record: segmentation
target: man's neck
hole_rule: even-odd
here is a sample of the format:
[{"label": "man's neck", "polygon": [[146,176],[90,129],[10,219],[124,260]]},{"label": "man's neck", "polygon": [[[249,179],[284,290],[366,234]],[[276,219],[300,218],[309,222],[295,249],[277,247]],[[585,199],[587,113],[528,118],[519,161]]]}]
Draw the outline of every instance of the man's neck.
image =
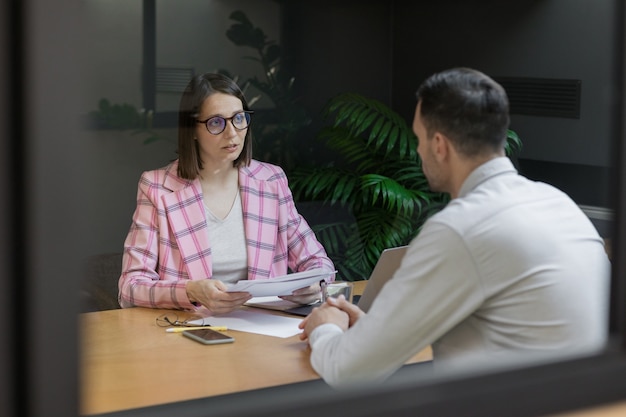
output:
[{"label": "man's neck", "polygon": [[451,182],[450,192],[449,193],[452,199],[457,198],[464,183],[471,173],[480,166],[491,160],[504,156],[504,154],[492,153],[492,154],[469,158],[459,158],[457,159]]}]

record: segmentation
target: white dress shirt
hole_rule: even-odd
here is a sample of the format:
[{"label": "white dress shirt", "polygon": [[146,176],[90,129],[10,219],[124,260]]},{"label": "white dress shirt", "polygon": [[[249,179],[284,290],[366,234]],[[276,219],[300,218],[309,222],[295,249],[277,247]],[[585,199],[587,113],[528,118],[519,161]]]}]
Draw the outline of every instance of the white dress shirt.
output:
[{"label": "white dress shirt", "polygon": [[601,238],[588,218],[567,195],[547,184],[531,181],[519,175],[507,157],[493,159],[477,168],[465,181],[458,197],[426,222],[418,236],[412,241],[399,269],[379,294],[367,314],[345,333],[332,323],[319,326],[309,336],[312,367],[331,385],[386,379],[415,354],[429,345],[433,347],[435,370],[442,364],[448,369],[487,365],[541,353],[588,352],[603,348],[607,338],[610,264]]}]

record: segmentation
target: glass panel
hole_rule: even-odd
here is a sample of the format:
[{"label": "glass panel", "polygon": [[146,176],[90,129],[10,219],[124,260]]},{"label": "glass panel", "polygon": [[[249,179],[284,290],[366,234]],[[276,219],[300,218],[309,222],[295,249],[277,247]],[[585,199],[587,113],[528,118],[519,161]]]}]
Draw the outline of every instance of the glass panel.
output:
[{"label": "glass panel", "polygon": [[[255,157],[282,165],[289,176],[299,210],[311,224],[337,264],[342,279],[356,280],[368,277],[382,248],[407,244],[419,225],[404,217],[388,227],[409,232],[388,239],[378,247],[366,242],[357,224],[368,211],[356,213],[342,204],[324,204],[321,197],[305,196],[306,183],[296,175],[297,168],[310,164],[350,167],[346,157],[323,148],[319,136],[323,126],[330,121],[321,116],[328,100],[337,94],[358,92],[368,99],[383,103],[393,115],[406,121],[409,134],[414,108],[414,89],[433,69],[451,61],[441,57],[441,46],[425,41],[419,29],[407,36],[401,29],[389,30],[389,21],[407,28],[415,18],[419,27],[428,25],[445,7],[458,6],[454,16],[458,33],[446,41],[455,46],[444,55],[463,56],[462,62],[484,68],[495,76],[518,71],[529,77],[582,78],[584,95],[595,99],[582,101],[594,123],[585,125],[581,134],[572,120],[543,120],[515,114],[512,126],[524,144],[517,163],[538,179],[561,186],[577,196],[598,229],[609,239],[612,228],[612,209],[609,195],[611,118],[615,96],[610,83],[603,84],[600,79],[612,79],[614,46],[610,29],[595,31],[584,51],[594,52],[594,61],[572,48],[564,61],[561,55],[543,58],[559,61],[558,73],[551,64],[536,70],[529,44],[517,36],[523,32],[530,39],[542,37],[541,43],[557,49],[569,42],[552,33],[550,20],[563,15],[564,1],[524,2],[517,10],[518,20],[499,19],[498,36],[488,29],[474,33],[475,27],[464,27],[467,9],[458,2],[403,7],[371,2],[357,7],[353,1],[320,7],[314,2],[283,2],[254,0],[222,1],[214,0],[156,1],[156,62],[155,109],[144,109],[142,84],[144,47],[142,33],[144,0],[84,0],[88,23],[86,35],[89,41],[85,65],[90,81],[84,95],[85,137],[93,150],[90,187],[87,191],[91,224],[87,253],[94,254],[93,262],[105,262],[114,271],[107,277],[113,280],[105,290],[112,298],[106,301],[89,299],[85,303],[85,310],[99,309],[98,305],[114,305],[120,254],[136,203],[137,181],[143,171],[161,167],[176,157],[176,120],[171,118],[177,110],[181,92],[191,75],[209,71],[226,71],[245,86],[249,80],[266,81],[266,69],[257,59],[266,55],[248,46],[237,46],[226,34],[235,22],[230,16],[238,10],[266,35],[265,41],[274,41],[283,48],[283,69],[296,78],[288,104],[271,101],[272,90],[263,90],[252,83],[246,89],[247,99],[256,98],[252,126],[260,131]],[[606,1],[589,13],[575,13],[579,9],[567,7],[572,13],[561,18],[571,25],[583,16],[600,20],[610,16],[611,3]],[[433,197],[432,206],[420,221],[447,202],[445,198]],[[480,40],[472,45],[457,41],[471,30]],[[480,48],[480,42],[507,37],[508,42],[489,43],[490,48]],[[381,227],[380,215],[370,218],[369,228]],[[473,2],[473,8],[494,7],[492,2]],[[557,144],[545,152],[543,144],[552,139]],[[508,15],[503,9],[496,9],[492,18]],[[294,123],[297,129],[285,133],[281,128]],[[407,146],[407,157],[417,159],[413,149]],[[372,163],[372,172],[381,173],[381,166]],[[581,69],[579,59],[591,63]],[[534,138],[534,131],[541,131],[541,139]],[[594,141],[587,140],[596,133],[600,137]],[[415,64],[416,49],[421,59]]]}]

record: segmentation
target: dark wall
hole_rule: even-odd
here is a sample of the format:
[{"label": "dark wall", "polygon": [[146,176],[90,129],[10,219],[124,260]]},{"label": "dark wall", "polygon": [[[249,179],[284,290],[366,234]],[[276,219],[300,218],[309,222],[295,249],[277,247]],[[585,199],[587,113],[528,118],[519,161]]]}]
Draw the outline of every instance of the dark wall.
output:
[{"label": "dark wall", "polygon": [[468,66],[476,68],[494,77],[513,77],[534,80],[538,78],[550,80],[579,80],[581,88],[578,118],[530,115],[512,111],[511,127],[523,140],[524,148],[519,156],[519,170],[528,177],[550,183],[564,190],[578,203],[606,207],[612,206],[609,190],[611,145],[617,118],[613,111],[617,95],[615,67],[613,60],[616,55],[617,0],[525,0],[510,2],[487,0],[441,0],[434,2],[396,3],[394,11],[393,107],[406,117],[412,117],[412,108],[415,104],[414,91],[423,79],[434,72],[454,66]]},{"label": "dark wall", "polygon": [[559,186],[580,204],[608,207],[612,205],[609,190],[611,143],[617,118],[613,112],[616,95],[614,67],[617,0],[524,0],[513,2],[490,0],[446,0],[413,2],[336,0],[315,2],[285,2],[283,6],[283,41],[303,102],[315,116],[328,98],[340,92],[354,92],[378,99],[389,105],[411,123],[415,106],[415,90],[424,79],[434,72],[454,66],[471,66],[495,77],[521,77],[578,80],[582,83],[579,118],[548,117],[513,114],[511,128],[519,134],[525,144],[519,159],[520,171],[529,177]]},{"label": "dark wall", "polygon": [[288,66],[295,76],[297,90],[306,108],[314,119],[311,134],[315,132],[322,122],[318,115],[326,103],[332,96],[345,92],[357,92],[379,100],[389,105],[392,98],[392,18],[393,2],[376,0],[342,0],[322,0],[314,2],[292,1],[283,1],[283,24],[282,43],[288,59]]}]

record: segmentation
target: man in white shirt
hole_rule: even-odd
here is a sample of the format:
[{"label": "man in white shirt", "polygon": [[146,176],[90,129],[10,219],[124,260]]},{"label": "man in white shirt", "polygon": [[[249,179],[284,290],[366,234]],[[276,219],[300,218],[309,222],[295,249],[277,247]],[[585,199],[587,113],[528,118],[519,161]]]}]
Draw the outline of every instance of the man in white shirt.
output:
[{"label": "man in white shirt", "polygon": [[413,128],[419,140],[418,152],[431,189],[451,194],[451,201],[444,209],[429,219],[411,243],[399,269],[378,295],[367,314],[345,300],[329,300],[303,320],[301,338],[310,342],[312,367],[331,385],[384,380],[425,347],[432,345],[435,369],[460,369],[506,363],[535,356],[575,354],[593,352],[603,348],[607,339],[610,263],[604,250],[603,241],[587,217],[566,194],[547,184],[530,181],[519,174],[503,151],[510,119],[508,100],[502,87],[486,75],[468,68],[456,68],[432,75],[419,87]]}]

